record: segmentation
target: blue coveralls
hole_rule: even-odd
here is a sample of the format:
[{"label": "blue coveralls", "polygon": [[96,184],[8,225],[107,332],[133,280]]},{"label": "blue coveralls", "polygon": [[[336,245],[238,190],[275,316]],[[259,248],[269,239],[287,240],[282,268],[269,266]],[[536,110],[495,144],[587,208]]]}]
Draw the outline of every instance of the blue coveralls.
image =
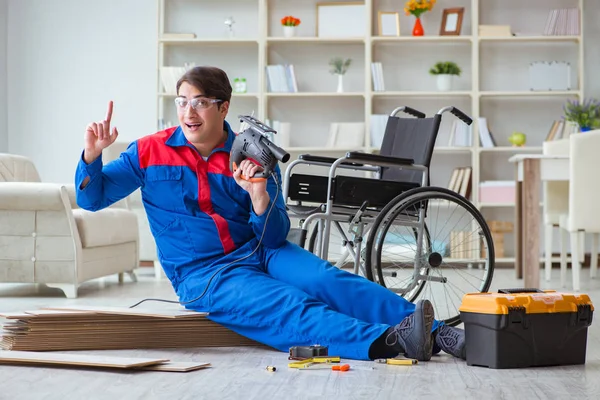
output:
[{"label": "blue coveralls", "polygon": [[[254,213],[249,195],[235,182],[229,167],[229,154],[235,135],[226,121],[223,128],[228,132],[228,139],[221,147],[214,149],[206,161],[186,139],[180,127],[174,127],[136,140],[115,160],[103,166],[101,157],[88,165],[80,158],[75,177],[77,204],[88,211],[100,210],[125,197],[140,187],[151,231],[156,241],[159,260],[181,302],[187,302],[202,294],[211,276],[222,266],[247,255],[255,249],[263,229],[267,225],[261,246],[249,257],[222,270],[213,280],[203,298],[186,306],[190,309],[209,312],[210,319],[244,336],[283,351],[288,351],[291,346],[317,344],[329,346],[329,353],[346,358],[368,360],[370,345],[389,328],[414,311],[415,305],[383,287],[357,275],[339,269],[286,239],[290,226],[284,200],[272,177],[268,180],[267,189],[272,201],[277,200],[267,222],[268,209],[260,217]],[[91,179],[83,190],[79,187],[88,175]],[[277,178],[281,182],[280,169],[276,168]]]}]

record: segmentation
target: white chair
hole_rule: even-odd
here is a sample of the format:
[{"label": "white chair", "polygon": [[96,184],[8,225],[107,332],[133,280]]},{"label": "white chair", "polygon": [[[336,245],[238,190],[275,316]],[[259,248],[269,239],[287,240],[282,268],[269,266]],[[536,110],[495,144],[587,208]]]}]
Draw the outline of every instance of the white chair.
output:
[{"label": "white chair", "polygon": [[77,207],[74,184],[65,185],[40,182],[40,177],[33,163],[27,157],[0,153],[0,283],[35,283],[60,288],[68,298],[76,298],[80,283],[114,274],[119,274],[119,281],[123,281],[123,273],[127,273],[136,281],[134,271],[139,265],[139,241],[136,215],[116,204],[101,211],[91,212]]},{"label": "white chair", "polygon": [[[570,140],[569,165],[570,165],[569,198],[568,213],[562,214],[559,220],[559,225],[565,235],[569,233],[571,244],[573,284],[573,291],[580,291],[580,272],[583,259],[581,250],[583,243],[582,233],[592,233],[590,278],[594,278],[597,273],[598,243],[600,236],[600,179],[598,175],[600,168],[600,129],[583,133],[571,135]],[[563,279],[566,275],[566,247],[563,240],[561,248],[561,285],[565,283]]]},{"label": "white chair", "polygon": [[[542,185],[543,191],[543,213],[545,245],[544,257],[545,263],[545,277],[547,281],[551,280],[553,246],[553,229],[559,225],[561,215],[568,213],[569,185],[569,181],[543,181]],[[568,138],[543,143],[543,155],[569,155],[570,142]],[[563,240],[561,234],[561,246],[566,245],[566,240]],[[564,276],[560,279],[564,281]]]}]

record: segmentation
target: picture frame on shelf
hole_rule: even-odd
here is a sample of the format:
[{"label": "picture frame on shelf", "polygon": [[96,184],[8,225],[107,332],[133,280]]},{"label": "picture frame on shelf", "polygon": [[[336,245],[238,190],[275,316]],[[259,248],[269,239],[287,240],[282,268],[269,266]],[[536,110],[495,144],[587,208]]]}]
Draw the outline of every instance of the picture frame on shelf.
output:
[{"label": "picture frame on shelf", "polygon": [[464,13],[464,7],[458,7],[456,8],[449,8],[443,10],[442,20],[440,28],[440,36],[458,36],[461,34],[462,24]]},{"label": "picture frame on shelf", "polygon": [[367,36],[366,26],[367,12],[365,2],[360,2],[352,1],[350,2],[318,2],[316,5],[317,23],[316,28],[316,36],[322,38],[357,38]]},{"label": "picture frame on shelf", "polygon": [[400,36],[400,21],[398,12],[394,12],[378,11],[378,36],[393,36],[397,37]]}]

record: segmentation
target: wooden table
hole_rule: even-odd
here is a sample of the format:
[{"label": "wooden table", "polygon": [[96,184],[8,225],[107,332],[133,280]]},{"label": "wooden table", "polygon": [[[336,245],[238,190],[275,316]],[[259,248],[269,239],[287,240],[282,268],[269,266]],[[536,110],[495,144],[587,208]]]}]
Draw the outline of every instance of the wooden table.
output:
[{"label": "wooden table", "polygon": [[515,241],[515,271],[518,279],[524,278],[524,288],[540,288],[540,228],[541,213],[539,205],[540,201],[541,181],[562,181],[569,180],[569,156],[534,154],[519,154],[511,157],[509,161],[515,163],[516,168]]}]

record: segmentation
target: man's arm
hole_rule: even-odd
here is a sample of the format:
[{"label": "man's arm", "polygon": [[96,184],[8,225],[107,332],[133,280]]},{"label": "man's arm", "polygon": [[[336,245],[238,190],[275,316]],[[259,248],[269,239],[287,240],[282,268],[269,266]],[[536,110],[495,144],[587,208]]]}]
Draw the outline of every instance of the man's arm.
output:
[{"label": "man's arm", "polygon": [[80,157],[75,176],[76,197],[77,203],[81,208],[91,211],[96,211],[105,208],[129,195],[143,184],[144,176],[139,164],[137,142],[133,142],[128,147],[126,151],[121,154],[119,158],[103,166],[101,154],[88,164],[86,160],[85,151]]},{"label": "man's arm", "polygon": [[[264,235],[262,244],[270,248],[276,248],[281,246],[285,243],[290,227],[290,220],[286,209],[281,187],[281,176],[279,166],[276,166],[274,176],[270,177],[267,182],[267,192],[269,196],[268,202],[265,201],[266,205],[264,212],[260,213],[261,210],[257,210],[253,207],[251,212],[250,223],[256,236],[260,239],[264,228]],[[264,208],[262,203],[260,208]],[[277,184],[274,180],[277,179]],[[265,224],[267,225],[265,230]]]}]

